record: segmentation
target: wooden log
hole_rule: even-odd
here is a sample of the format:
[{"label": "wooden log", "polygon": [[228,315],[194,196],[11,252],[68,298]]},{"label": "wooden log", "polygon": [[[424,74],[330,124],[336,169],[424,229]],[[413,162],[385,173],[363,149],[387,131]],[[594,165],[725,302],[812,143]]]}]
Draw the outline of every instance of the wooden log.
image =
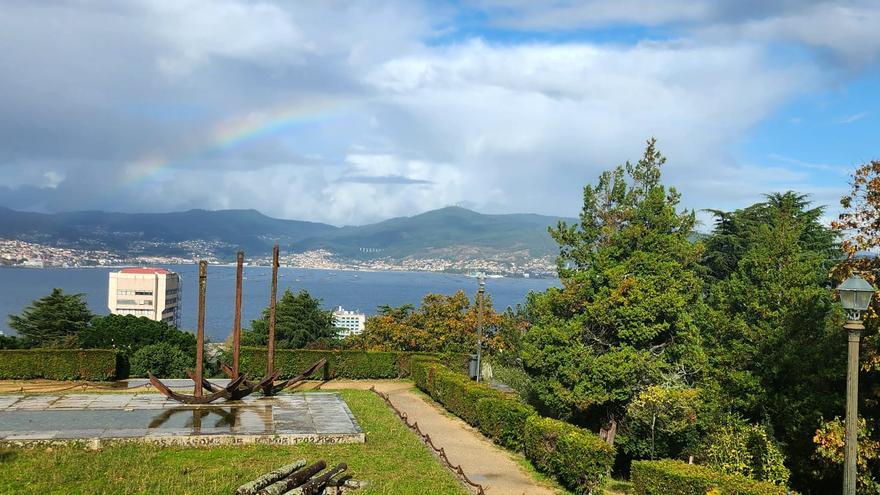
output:
[{"label": "wooden log", "polygon": [[347,464],[341,462],[322,475],[312,479],[302,486],[289,491],[285,495],[318,495],[331,479],[338,474],[346,470],[347,470]]},{"label": "wooden log", "polygon": [[279,480],[288,476],[295,471],[301,468],[307,464],[307,460],[301,459],[293,463],[281,467],[263,475],[250,482],[246,483],[238,488],[236,492],[237,495],[254,495],[263,488]]},{"label": "wooden log", "polygon": [[307,482],[314,475],[326,468],[326,461],[320,460],[310,466],[303,468],[293,473],[289,476],[278,481],[260,490],[257,495],[281,495]]}]

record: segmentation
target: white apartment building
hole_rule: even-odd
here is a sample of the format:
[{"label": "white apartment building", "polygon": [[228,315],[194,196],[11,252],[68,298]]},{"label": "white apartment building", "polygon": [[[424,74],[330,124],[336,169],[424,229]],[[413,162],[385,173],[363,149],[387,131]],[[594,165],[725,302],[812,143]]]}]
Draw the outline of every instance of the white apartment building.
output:
[{"label": "white apartment building", "polygon": [[108,296],[108,308],[112,314],[129,315],[149,318],[156,321],[163,321],[175,326],[179,325],[180,305],[180,280],[178,274],[162,268],[125,268],[117,272],[109,273]]},{"label": "white apartment building", "polygon": [[346,337],[352,335],[360,334],[365,328],[366,315],[355,311],[345,311],[342,306],[338,306],[332,313],[334,326],[340,329],[339,337]]}]

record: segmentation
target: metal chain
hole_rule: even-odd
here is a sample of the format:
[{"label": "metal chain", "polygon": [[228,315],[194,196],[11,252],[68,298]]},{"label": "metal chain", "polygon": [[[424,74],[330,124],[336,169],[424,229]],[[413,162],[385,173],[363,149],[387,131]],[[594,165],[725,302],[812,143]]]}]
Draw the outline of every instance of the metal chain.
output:
[{"label": "metal chain", "polygon": [[407,414],[399,410],[390,400],[388,395],[376,390],[373,385],[369,389],[383,399],[386,403],[398,416],[404,423],[408,427],[418,434],[425,444],[435,451],[439,458],[443,460],[447,467],[462,479],[466,483],[476,489],[477,495],[485,495],[485,490],[483,486],[470,480],[465,473],[460,465],[453,465],[449,459],[443,447],[438,448],[433,442],[429,434],[422,432],[417,422],[410,423]]}]

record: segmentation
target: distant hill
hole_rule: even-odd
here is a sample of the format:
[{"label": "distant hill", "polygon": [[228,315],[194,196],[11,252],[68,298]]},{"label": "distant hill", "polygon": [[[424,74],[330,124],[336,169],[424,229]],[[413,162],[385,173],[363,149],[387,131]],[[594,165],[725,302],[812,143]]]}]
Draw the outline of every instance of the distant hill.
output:
[{"label": "distant hill", "polygon": [[182,212],[147,214],[110,213],[99,211],[90,211],[48,214],[16,211],[0,207],[0,238],[9,238],[54,245],[87,248],[103,248],[125,252],[138,251],[154,254],[171,254],[167,246],[151,246],[156,243],[164,245],[190,241],[212,241],[231,245],[229,253],[240,247],[249,251],[266,252],[276,240],[286,244],[334,231],[339,228],[327,224],[271,218],[254,210],[223,210],[219,211],[193,210]]},{"label": "distant hill", "polygon": [[442,258],[475,255],[501,255],[536,257],[557,253],[546,227],[557,224],[558,218],[531,214],[488,215],[457,207],[444,208],[409,217],[402,217],[364,226],[336,227],[328,224],[271,218],[255,210],[193,210],[172,213],[136,214],[90,211],[48,214],[16,211],[0,206],[0,238],[25,240],[30,242],[87,249],[97,248],[129,253],[168,255],[183,254],[187,249],[179,243],[204,241],[216,244],[213,251],[222,256],[231,256],[236,249],[245,249],[251,256],[269,253],[273,242],[281,242],[284,251],[298,252],[322,248],[350,258],[380,257],[429,257]]},{"label": "distant hill", "polygon": [[558,252],[556,246],[547,231],[547,227],[556,224],[560,218],[530,214],[505,214],[497,215],[483,214],[459,207],[448,207],[413,216],[395,218],[374,224],[355,227],[344,227],[321,236],[294,243],[293,247],[297,250],[324,248],[341,255],[353,258],[387,256],[397,259],[407,257],[433,257],[442,258],[466,255],[470,252],[478,251],[483,255],[521,253],[528,257],[538,257]]}]

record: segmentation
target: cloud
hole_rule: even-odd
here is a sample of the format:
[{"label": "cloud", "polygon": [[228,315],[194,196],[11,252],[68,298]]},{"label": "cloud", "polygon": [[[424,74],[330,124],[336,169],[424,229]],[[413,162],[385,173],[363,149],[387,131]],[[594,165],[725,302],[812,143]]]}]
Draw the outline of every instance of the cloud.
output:
[{"label": "cloud", "polygon": [[842,118],[837,121],[838,124],[849,124],[860,120],[869,114],[866,112],[859,112]]},{"label": "cloud", "polygon": [[415,179],[398,175],[376,176],[353,175],[351,176],[347,176],[336,179],[336,182],[343,183],[380,184],[414,185],[415,184],[434,184],[430,181],[419,179]]},{"label": "cloud", "polygon": [[[488,15],[487,24],[507,29],[560,31],[632,25],[658,27],[665,34],[634,43],[590,41],[590,37],[495,40],[479,32],[459,33],[462,11],[431,2],[285,2],[226,0],[140,0],[133,2],[9,2],[0,18],[0,67],[8,68],[0,87],[0,204],[26,209],[160,211],[194,208],[255,208],[271,215],[344,224],[361,223],[456,204],[467,204],[485,211],[571,215],[581,207],[581,188],[603,170],[639,155],[647,137],[656,136],[669,160],[665,178],[684,192],[688,207],[736,208],[773,188],[801,188],[829,196],[812,186],[811,173],[823,170],[778,160],[771,166],[741,163],[735,148],[758,126],[795,98],[826,87],[825,65],[812,59],[779,60],[774,43],[797,43],[856,64],[868,63],[877,52],[876,37],[867,28],[877,12],[869,3],[723,2],[602,2],[502,2],[491,0],[472,4]],[[811,33],[811,25],[840,35]]]}]

